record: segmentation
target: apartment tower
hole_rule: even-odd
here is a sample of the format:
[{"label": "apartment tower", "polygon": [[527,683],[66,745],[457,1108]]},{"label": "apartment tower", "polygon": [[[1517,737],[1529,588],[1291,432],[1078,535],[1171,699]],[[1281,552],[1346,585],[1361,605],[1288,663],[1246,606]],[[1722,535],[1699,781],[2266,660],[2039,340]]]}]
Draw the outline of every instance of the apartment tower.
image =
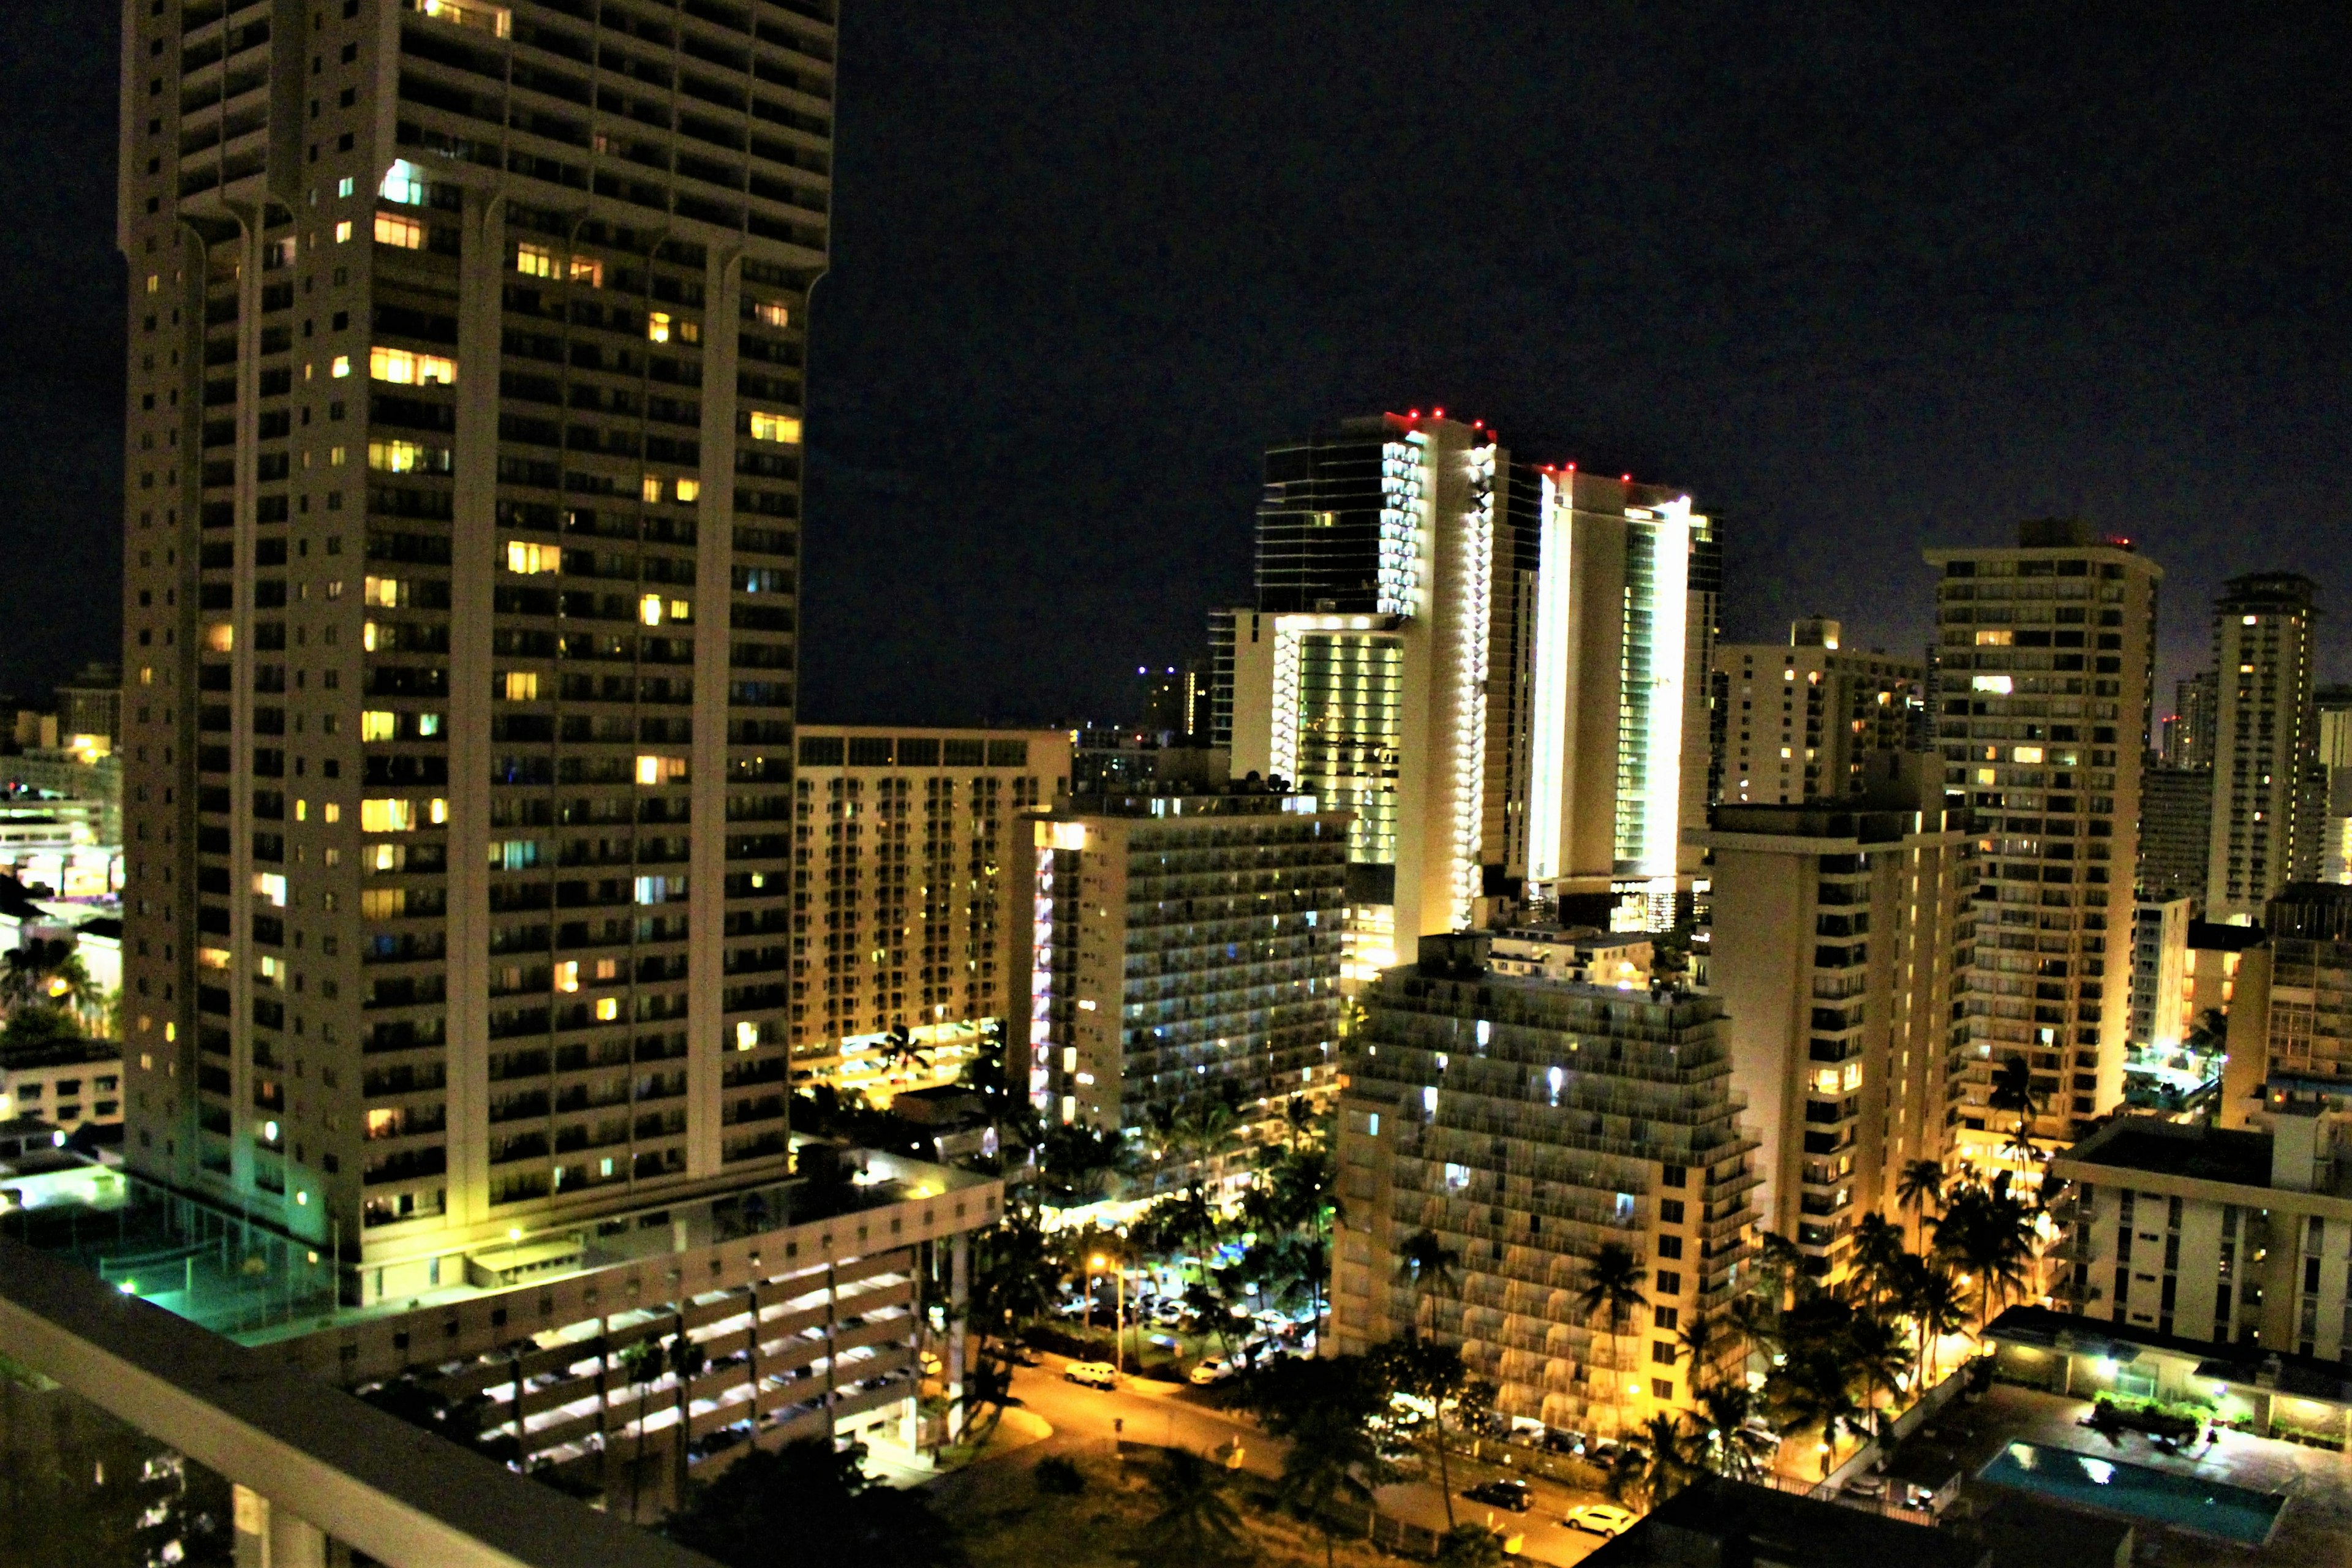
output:
[{"label": "apartment tower", "polygon": [[2159,569],[2121,542],[2103,539],[2081,523],[2061,520],[2021,523],[2016,547],[1930,550],[1926,559],[1938,569],[1938,735],[1948,801],[1972,809],[1981,865],[1969,1015],[1974,1050],[1960,1140],[1987,1152],[2007,1133],[1985,1102],[1995,1065],[2014,1055],[2027,1058],[2039,1099],[2035,1135],[2054,1140],[2119,1102],[2127,1037],[2129,969],[2141,775],[2148,726]]},{"label": "apartment tower", "polygon": [[2229,923],[2258,923],[2269,898],[2290,880],[2315,879],[2319,869],[2327,782],[2318,758],[2319,729],[2315,700],[2316,584],[2298,574],[2258,574],[2231,579],[2214,604],[2213,648],[2218,682],[2212,769],[2213,789],[2205,893],[2207,918]]},{"label": "apartment tower", "polygon": [[1897,1188],[1904,1167],[1916,1161],[1944,1162],[1959,1120],[1969,1032],[1953,1010],[1964,989],[1975,925],[1973,844],[1965,810],[1947,807],[1940,783],[1915,773],[1907,784],[1889,780],[1874,795],[1810,805],[1717,805],[1702,839],[1710,851],[1713,931],[1709,989],[1728,1012],[1733,1091],[1745,1100],[1747,1123],[1759,1141],[1758,1223],[1797,1245],[1818,1279],[1838,1280],[1849,1270],[1853,1226],[1863,1214],[1905,1216]]},{"label": "apartment tower", "polygon": [[335,1250],[348,1299],[415,1294],[467,1247],[775,1178],[785,1167],[786,977],[764,958],[790,937],[803,343],[807,288],[825,266],[834,31],[825,0],[714,0],[688,9],[564,0],[323,0],[309,5],[126,4],[120,240],[131,271],[124,773],[133,863],[126,899],[128,1158],[134,1173]]},{"label": "apartment tower", "polygon": [[1714,663],[1722,731],[1719,797],[1740,804],[1792,804],[1843,797],[1862,788],[1871,759],[1906,752],[1922,699],[1925,668],[1918,661],[1891,658],[1882,651],[1844,651],[1839,621],[1816,616],[1792,624],[1788,645],[1725,644],[1717,647]]},{"label": "apartment tower", "polygon": [[[1012,998],[1003,951],[1013,907],[1004,869],[1010,838],[1021,830],[1020,816],[1051,804],[1071,778],[1071,740],[1066,731],[921,730],[805,724],[799,726],[795,780],[791,1035],[793,1067],[845,1089],[887,1093],[892,1085],[949,1079],[980,1049],[982,1027],[1007,1018]],[[779,942],[770,950],[772,963],[785,957]]]}]

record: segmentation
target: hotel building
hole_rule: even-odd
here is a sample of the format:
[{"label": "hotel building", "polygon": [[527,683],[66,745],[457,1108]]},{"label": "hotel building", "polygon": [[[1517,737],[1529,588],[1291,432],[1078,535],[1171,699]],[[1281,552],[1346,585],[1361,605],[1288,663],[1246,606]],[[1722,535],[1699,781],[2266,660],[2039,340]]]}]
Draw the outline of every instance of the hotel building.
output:
[{"label": "hotel building", "polygon": [[1793,623],[1788,645],[1724,644],[1716,648],[1715,667],[1722,730],[1720,797],[1729,804],[1794,804],[1843,797],[1862,789],[1870,757],[1906,752],[1923,700],[1924,667],[1916,661],[1892,658],[1881,651],[1842,650],[1840,622],[1817,617]]},{"label": "hotel building", "polygon": [[2205,892],[2207,919],[2235,924],[2258,923],[2267,900],[2290,880],[2312,880],[2319,872],[2328,782],[2318,755],[2319,728],[2314,696],[2317,610],[2315,582],[2295,574],[2261,574],[2231,579],[2214,604],[2213,647],[2218,685],[2212,765],[2212,796]]}]

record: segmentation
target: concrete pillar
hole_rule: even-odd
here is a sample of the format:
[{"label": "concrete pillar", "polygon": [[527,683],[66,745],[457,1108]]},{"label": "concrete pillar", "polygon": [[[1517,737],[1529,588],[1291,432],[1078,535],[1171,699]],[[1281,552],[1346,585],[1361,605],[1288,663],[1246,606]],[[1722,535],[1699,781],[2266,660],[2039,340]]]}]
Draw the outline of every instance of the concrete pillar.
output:
[{"label": "concrete pillar", "polygon": [[947,1399],[946,1429],[950,1442],[961,1436],[965,1417],[963,1399],[970,1279],[969,1233],[959,1231],[950,1239],[950,1278],[943,1371]]},{"label": "concrete pillar", "polygon": [[320,1530],[240,1483],[232,1489],[236,1568],[328,1568],[327,1539]]}]

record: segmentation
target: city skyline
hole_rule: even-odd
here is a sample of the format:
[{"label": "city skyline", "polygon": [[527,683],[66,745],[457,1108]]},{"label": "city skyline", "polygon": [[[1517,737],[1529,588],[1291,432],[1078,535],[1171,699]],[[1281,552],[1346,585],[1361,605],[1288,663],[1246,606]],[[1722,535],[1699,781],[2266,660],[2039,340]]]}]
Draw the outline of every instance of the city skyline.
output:
[{"label": "city skyline", "polygon": [[[1846,619],[1853,643],[1912,655],[1928,633],[1919,543],[1999,537],[2016,517],[2073,512],[2134,537],[2168,569],[2159,689],[2200,663],[2207,601],[2228,574],[2275,568],[2298,545],[2336,598],[2345,342],[2340,312],[2301,314],[2347,225],[2343,197],[2294,178],[2339,87],[2256,47],[2183,70],[2191,38],[2082,23],[2075,110],[2047,111],[2063,68],[2015,58],[2022,45],[1879,21],[1827,63],[1803,63],[1824,41],[1804,27],[1739,66],[1711,62],[1707,16],[1683,40],[1596,16],[1580,57],[1635,95],[1731,73],[1675,138],[1580,126],[1517,147],[1491,110],[1453,123],[1416,110],[1405,123],[1533,194],[1589,171],[1637,243],[1611,262],[1512,196],[1530,245],[1514,279],[1482,242],[1416,240],[1410,271],[1433,313],[1400,327],[1391,280],[1335,246],[1328,286],[1307,287],[1315,251],[1281,240],[1249,160],[1220,160],[1232,124],[1253,126],[1296,164],[1306,232],[1352,223],[1367,188],[1334,155],[1351,131],[1381,154],[1402,148],[1382,121],[1411,100],[1399,71],[1320,18],[1261,18],[1229,41],[1114,5],[1037,29],[852,10],[843,46],[843,181],[863,192],[814,302],[812,358],[856,368],[855,387],[818,375],[809,510],[840,524],[812,557],[812,641],[841,650],[809,670],[813,719],[947,723],[1108,714],[1131,666],[1177,662],[1192,649],[1200,610],[1242,588],[1261,445],[1343,408],[1440,405],[1486,419],[1532,460],[1580,462],[1704,494],[1729,522],[1727,572],[1759,590],[1727,607],[1727,639],[1772,641],[1787,620],[1817,611]],[[8,458],[19,523],[0,544],[0,605],[26,625],[0,676],[22,690],[111,650],[112,625],[32,616],[33,561],[89,586],[112,574],[115,378],[112,220],[114,19],[49,23],[0,80],[10,98],[5,166],[73,171],[43,196],[57,220],[0,244],[0,279],[11,299],[58,298],[62,308],[6,318],[22,447]],[[1305,75],[1369,70],[1329,133],[1200,73],[1243,49]],[[1179,130],[1121,183],[1108,153],[1049,143],[1025,110],[1009,127],[1020,156],[982,155],[992,83],[1051,76],[1072,147],[1134,146],[1136,128]],[[1876,69],[1950,122],[1949,148],[1923,153],[1875,109],[1820,104],[1744,149],[1736,130]],[[1082,667],[1027,651],[1018,628],[1052,606],[1106,657]],[[1022,166],[1043,159],[1104,222],[1087,234],[1021,188]],[[1536,311],[1502,353],[1465,300],[1498,287]],[[1618,369],[1564,383],[1537,343],[1613,343]],[[1434,23],[1406,22],[1407,37],[1448,80],[1480,66]],[[1665,262],[1682,211],[1727,246],[1721,269]],[[1881,195],[1831,229],[1800,220],[1853,181]],[[1768,167],[1787,207],[1751,211],[1734,180]],[[2220,225],[2244,221],[2263,269],[2241,276]],[[1138,89],[1076,61],[1121,50],[1135,59]],[[1980,105],[1955,102],[1956,79],[2008,83]],[[1857,595],[1840,586],[1851,570],[1896,591]],[[1532,21],[1504,16],[1500,37],[1537,44]],[[2324,644],[2321,679],[2351,674]],[[2070,296],[2097,308],[2053,319]],[[2007,146],[2009,176],[1981,172]]]}]

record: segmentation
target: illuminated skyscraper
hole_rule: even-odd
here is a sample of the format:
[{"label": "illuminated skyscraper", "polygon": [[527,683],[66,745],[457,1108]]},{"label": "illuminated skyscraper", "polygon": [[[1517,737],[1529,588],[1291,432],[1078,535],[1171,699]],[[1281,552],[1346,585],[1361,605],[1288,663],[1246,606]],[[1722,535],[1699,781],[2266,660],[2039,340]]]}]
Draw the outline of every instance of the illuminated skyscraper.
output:
[{"label": "illuminated skyscraper", "polygon": [[2080,523],[2053,521],[2021,523],[2016,547],[1930,550],[1926,559],[1940,569],[1938,731],[1948,801],[1970,807],[1980,836],[1976,936],[1967,1009],[1972,1043],[1959,1134],[1962,1146],[1988,1155],[2010,1137],[2015,1121],[1987,1103],[1994,1067],[2013,1056],[2026,1058],[2042,1110],[2032,1131],[2050,1141],[2120,1101],[2129,1014],[2136,854],[2143,760],[2147,746],[2159,569],[2120,542],[2103,539]]},{"label": "illuminated skyscraper", "polygon": [[2228,923],[2258,923],[2269,899],[2291,880],[2310,880],[2319,875],[2328,782],[2318,754],[2319,727],[2314,699],[2317,610],[2315,582],[2294,574],[2263,574],[2232,578],[2214,603],[2213,647],[2218,685],[2212,747],[2212,799],[2205,890],[2207,919]]},{"label": "illuminated skyscraper", "polygon": [[773,1180],[785,1170],[786,974],[772,965],[790,929],[803,336],[807,288],[826,264],[834,34],[828,4],[746,0],[675,8],[351,0],[270,8],[192,0],[125,8],[121,242],[131,272],[124,766],[131,845],[124,1008],[132,1170],[337,1254],[348,1298],[417,1294],[483,1245]]},{"label": "illuminated skyscraper", "polygon": [[1351,980],[1366,981],[1422,935],[1473,924],[1485,900],[1527,881],[1537,893],[1617,891],[1640,922],[1670,920],[1674,889],[1697,859],[1679,844],[1681,825],[1699,820],[1707,787],[1706,674],[1716,627],[1718,557],[1711,524],[1677,491],[1517,462],[1490,431],[1436,416],[1391,416],[1344,422],[1332,433],[1270,448],[1258,522],[1257,604],[1212,619],[1220,689],[1212,703],[1230,734],[1234,773],[1278,775],[1356,817],[1350,843]]}]

